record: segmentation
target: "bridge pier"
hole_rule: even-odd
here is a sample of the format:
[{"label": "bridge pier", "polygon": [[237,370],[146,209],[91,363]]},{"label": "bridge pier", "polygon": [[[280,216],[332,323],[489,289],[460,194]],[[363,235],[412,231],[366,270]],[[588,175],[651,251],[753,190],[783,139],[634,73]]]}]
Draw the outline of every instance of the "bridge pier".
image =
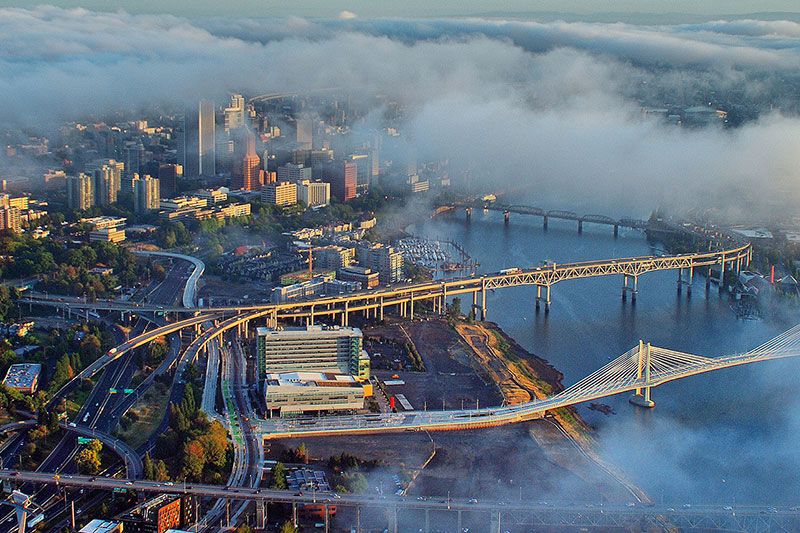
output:
[{"label": "bridge pier", "polygon": [[483,321],[485,320],[487,311],[486,304],[486,286],[485,279],[482,279],[481,298],[481,315],[480,320]]},{"label": "bridge pier", "polygon": [[379,315],[380,321],[383,321],[384,319],[384,314],[383,297],[380,298],[379,307]]},{"label": "bridge pier", "polygon": [[472,208],[470,207],[466,207],[465,210],[466,218],[466,220],[468,223],[471,219]]},{"label": "bridge pier", "polygon": [[[622,297],[622,301],[627,301],[627,293],[630,292],[631,294],[631,302],[635,304],[638,291],[638,276],[636,275],[623,274]],[[632,285],[629,287],[628,283],[629,278],[632,279]]]},{"label": "bridge pier", "polygon": [[[641,381],[644,373],[644,384],[650,383],[651,351],[650,343],[644,344],[641,339],[639,342],[637,375],[637,381]],[[650,397],[650,386],[636,387],[634,393],[629,399],[630,403],[639,407],[650,408],[654,407],[654,403]],[[644,388],[644,394],[641,393]]]},{"label": "bridge pier", "polygon": [[578,228],[577,226],[578,233],[582,233],[582,220],[578,220]]},{"label": "bridge pier", "polygon": [[[549,313],[550,305],[551,301],[550,296],[550,284],[542,285],[537,284],[536,286],[537,294],[536,292],[535,308],[537,312],[540,310],[540,302],[544,302],[544,307],[545,313]],[[542,297],[542,288],[545,288],[545,295],[546,296]]]},{"label": "bridge pier", "polygon": [[509,224],[510,218],[510,212],[507,210],[505,210],[504,213],[504,224],[507,225]]},{"label": "bridge pier", "polygon": [[543,230],[545,230],[545,232],[548,228],[548,218],[547,216],[543,216]]},{"label": "bridge pier", "polygon": [[398,507],[393,507],[389,512],[389,519],[388,528],[389,532],[393,533],[397,533],[398,529]]},{"label": "bridge pier", "polygon": [[427,507],[425,510],[425,514],[423,532],[425,533],[429,533],[430,531],[430,521],[429,510]]},{"label": "bridge pier", "polygon": [[409,317],[412,321],[414,317],[414,300],[413,293],[411,293],[408,303],[409,307]]},{"label": "bridge pier", "polygon": [[500,533],[501,527],[501,512],[497,511],[495,514],[494,511],[491,515],[489,533]]},{"label": "bridge pier", "polygon": [[618,237],[619,227],[616,223],[613,227],[613,234],[616,239]]}]

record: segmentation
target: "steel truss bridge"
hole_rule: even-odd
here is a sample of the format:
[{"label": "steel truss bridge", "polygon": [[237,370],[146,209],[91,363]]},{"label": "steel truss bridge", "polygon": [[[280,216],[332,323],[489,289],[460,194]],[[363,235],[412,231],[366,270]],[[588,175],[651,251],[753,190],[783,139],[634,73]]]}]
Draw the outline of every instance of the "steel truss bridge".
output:
[{"label": "steel truss bridge", "polygon": [[473,308],[481,319],[485,319],[487,290],[525,285],[536,285],[536,307],[543,303],[547,312],[551,304],[550,287],[560,281],[597,276],[622,275],[622,298],[630,294],[635,301],[638,290],[638,276],[649,272],[661,270],[678,270],[678,288],[685,284],[690,291],[695,268],[707,269],[707,284],[712,278],[712,267],[717,267],[719,272],[717,280],[721,284],[725,269],[733,269],[737,272],[748,266],[752,258],[752,247],[748,242],[723,250],[675,255],[645,256],[552,264],[525,269],[509,268],[497,273],[396,286],[325,297],[279,303],[208,307],[169,307],[108,301],[86,302],[77,299],[29,297],[20,298],[21,303],[53,306],[68,309],[93,309],[125,312],[208,313],[230,314],[257,311],[268,317],[268,325],[274,326],[278,320],[304,320],[312,325],[317,319],[340,320],[342,325],[347,325],[350,312],[361,312],[368,317],[383,318],[384,310],[388,307],[398,310],[401,315],[413,318],[415,303],[422,301],[432,302],[434,311],[444,315],[447,297],[471,292]]}]

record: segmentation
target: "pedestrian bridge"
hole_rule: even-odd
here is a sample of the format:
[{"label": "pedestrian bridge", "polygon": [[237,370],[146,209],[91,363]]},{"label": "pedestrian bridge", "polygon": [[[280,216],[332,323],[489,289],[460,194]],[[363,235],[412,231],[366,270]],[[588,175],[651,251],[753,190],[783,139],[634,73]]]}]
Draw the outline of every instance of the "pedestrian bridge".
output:
[{"label": "pedestrian bridge", "polygon": [[800,324],[748,352],[720,357],[707,357],[653,346],[642,342],[593,373],[561,392],[552,396],[510,406],[476,409],[393,413],[311,418],[259,420],[259,429],[265,438],[293,437],[316,435],[411,431],[453,430],[503,425],[542,417],[547,411],[617,394],[632,391],[631,403],[651,408],[654,404],[650,396],[651,388],[666,382],[720,369],[774,359],[800,356]]}]

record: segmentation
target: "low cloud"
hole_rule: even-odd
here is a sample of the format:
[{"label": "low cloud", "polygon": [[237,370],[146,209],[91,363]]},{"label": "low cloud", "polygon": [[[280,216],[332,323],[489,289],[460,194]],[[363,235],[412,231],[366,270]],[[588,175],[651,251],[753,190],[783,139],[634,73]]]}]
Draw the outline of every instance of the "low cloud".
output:
[{"label": "low cloud", "polygon": [[[795,79],[800,60],[800,25],[786,21],[721,21],[678,26],[469,20],[404,20],[348,18],[320,21],[295,18],[280,20],[211,19],[196,21],[166,15],[136,15],[41,7],[0,9],[1,121],[9,126],[50,125],[84,118],[86,113],[157,104],[177,104],[207,97],[223,102],[229,90],[258,94],[337,87],[383,94],[404,104],[404,131],[415,143],[419,156],[466,161],[478,181],[490,175],[492,186],[516,188],[559,203],[571,199],[598,203],[598,209],[612,209],[622,197],[646,211],[665,202],[679,205],[745,191],[764,204],[778,191],[792,200],[800,198],[795,170],[800,162],[792,140],[800,135],[800,122],[790,114],[760,112],[762,118],[730,131],[719,128],[681,129],[641,117],[641,106],[653,103],[681,108],[706,95],[713,105],[729,91],[751,103],[781,102],[782,86]],[[379,109],[366,124],[380,126]]]}]

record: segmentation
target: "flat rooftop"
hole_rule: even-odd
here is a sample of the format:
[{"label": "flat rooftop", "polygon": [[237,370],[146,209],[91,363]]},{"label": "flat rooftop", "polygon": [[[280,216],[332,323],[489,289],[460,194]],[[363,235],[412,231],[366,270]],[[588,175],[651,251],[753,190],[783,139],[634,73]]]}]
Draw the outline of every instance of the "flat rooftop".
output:
[{"label": "flat rooftop", "polygon": [[349,387],[362,386],[362,384],[351,375],[322,372],[285,372],[283,373],[271,373],[266,375],[266,382],[267,386],[316,387],[314,386],[334,386]]},{"label": "flat rooftop", "polygon": [[6,386],[13,387],[29,388],[34,384],[42,369],[42,365],[37,363],[22,363],[20,364],[14,364],[10,366],[3,382]]},{"label": "flat rooftop", "polygon": [[335,326],[309,325],[304,327],[290,327],[274,329],[273,328],[261,327],[256,328],[256,332],[257,336],[273,337],[278,338],[309,338],[332,337],[338,337],[346,335],[354,335],[361,336],[363,332],[358,328]]}]

